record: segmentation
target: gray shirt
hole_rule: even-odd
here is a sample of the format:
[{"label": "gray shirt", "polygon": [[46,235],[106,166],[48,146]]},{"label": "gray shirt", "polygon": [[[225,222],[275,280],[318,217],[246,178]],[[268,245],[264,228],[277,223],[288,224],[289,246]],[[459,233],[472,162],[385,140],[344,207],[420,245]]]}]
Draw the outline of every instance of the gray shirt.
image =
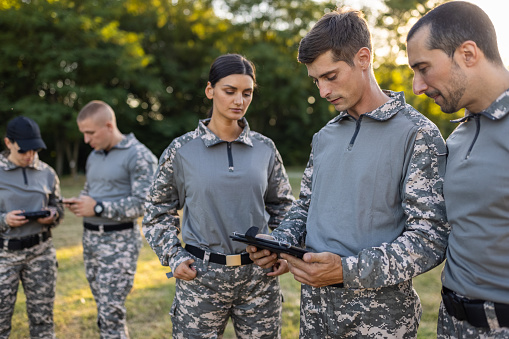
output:
[{"label": "gray shirt", "polygon": [[139,217],[143,214],[143,204],[157,165],[157,158],[149,149],[137,140],[132,133],[124,136],[122,141],[107,152],[93,150],[88,157],[86,167],[86,183],[81,194],[90,196],[97,201],[103,202],[104,210],[100,217],[85,217],[84,221],[97,225],[102,224],[109,225],[132,221]]},{"label": "gray shirt", "polygon": [[182,242],[218,253],[233,254],[245,251],[245,244],[232,241],[229,237],[234,231],[245,233],[250,226],[258,226],[261,233],[268,233],[270,227],[278,226],[284,215],[288,211],[293,200],[290,184],[279,153],[271,139],[250,130],[246,120],[242,119],[238,123],[244,130],[235,142],[225,142],[213,134],[207,127],[209,120],[201,121],[197,129],[173,140],[160,159],[157,174],[148,194],[143,229],[146,239],[159,257],[163,265],[168,265],[174,270],[181,262],[192,258],[182,247],[178,236],[181,230],[178,210],[183,208],[182,233]]},{"label": "gray shirt", "polygon": [[448,219],[451,225],[447,258],[442,277],[443,285],[466,297],[509,304],[509,90],[507,90],[484,111],[477,114],[467,113],[465,118],[459,120],[461,123],[449,137],[447,143],[449,152],[444,187]]},{"label": "gray shirt", "polygon": [[385,92],[392,98],[387,103],[355,120],[346,112],[342,112],[317,133],[313,139],[311,156],[303,177],[300,197],[278,229],[271,234],[276,238],[297,245],[304,243],[308,250],[315,252],[331,252],[342,256],[344,286],[350,288],[377,288],[401,283],[440,264],[444,258],[449,229],[446,219],[442,188],[446,157],[445,143],[436,126],[405,102],[403,93]]},{"label": "gray shirt", "polygon": [[[61,198],[59,180],[54,170],[44,162],[40,161],[37,154],[32,164],[26,167],[21,167],[17,166],[8,160],[6,152],[0,153],[0,238],[18,238],[39,233],[57,225],[64,213],[63,205],[57,201]],[[14,210],[37,211],[51,206],[55,207],[60,216],[54,225],[43,225],[32,219],[22,226],[12,228],[7,225],[5,218],[7,213]]]}]

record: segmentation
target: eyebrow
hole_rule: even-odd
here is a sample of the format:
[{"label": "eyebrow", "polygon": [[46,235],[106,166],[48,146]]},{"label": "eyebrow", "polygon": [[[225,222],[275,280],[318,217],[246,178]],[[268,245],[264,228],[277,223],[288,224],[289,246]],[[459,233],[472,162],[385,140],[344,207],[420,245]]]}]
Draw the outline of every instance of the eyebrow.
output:
[{"label": "eyebrow", "polygon": [[[224,85],[221,86],[223,87],[227,87],[231,89],[237,90],[238,88],[234,86],[228,84],[224,84]],[[243,90],[244,91],[249,90],[253,90],[253,87],[249,87]]]},{"label": "eyebrow", "polygon": [[[338,72],[337,71],[337,69],[333,69],[335,70],[331,70],[324,73],[318,76],[318,79],[321,78],[322,78],[326,77],[332,73]],[[314,79],[317,79],[317,78],[314,77],[308,74],[308,76]]]},{"label": "eyebrow", "polygon": [[418,62],[417,62],[411,65],[408,66],[412,69],[414,69],[418,67],[418,66],[425,63],[426,62],[420,61]]}]

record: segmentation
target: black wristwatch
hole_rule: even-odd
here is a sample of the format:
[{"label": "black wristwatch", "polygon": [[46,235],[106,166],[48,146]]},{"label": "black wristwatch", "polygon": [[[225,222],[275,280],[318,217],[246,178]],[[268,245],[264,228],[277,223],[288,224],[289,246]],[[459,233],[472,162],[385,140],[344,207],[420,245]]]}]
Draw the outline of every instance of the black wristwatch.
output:
[{"label": "black wristwatch", "polygon": [[95,216],[100,217],[104,210],[104,207],[102,202],[101,201],[97,201],[95,207],[94,205],[94,210]]}]

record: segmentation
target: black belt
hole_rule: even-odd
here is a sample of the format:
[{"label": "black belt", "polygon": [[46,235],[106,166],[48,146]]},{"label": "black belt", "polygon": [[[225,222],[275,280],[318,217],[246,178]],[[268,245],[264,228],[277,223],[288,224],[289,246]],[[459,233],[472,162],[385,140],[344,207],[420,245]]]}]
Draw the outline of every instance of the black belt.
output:
[{"label": "black belt", "polygon": [[124,230],[133,228],[134,226],[134,222],[109,225],[96,225],[85,222],[84,223],[84,228],[89,230],[96,231],[100,231],[107,232]]},{"label": "black belt", "polygon": [[[452,316],[461,321],[465,321],[476,327],[489,328],[489,326],[484,308],[484,303],[487,301],[481,300],[475,300],[462,297],[459,296],[451,290],[443,286],[442,293],[441,291],[443,303],[448,313]],[[495,311],[498,321],[500,327],[509,327],[509,304],[494,303]]]},{"label": "black belt", "polygon": [[[239,266],[253,263],[249,257],[249,253],[244,253],[236,255],[225,255],[214,253],[210,253],[209,261],[214,263],[229,266]],[[205,256],[205,251],[195,246],[191,245],[186,245],[185,248],[188,252],[198,258],[203,260]]]},{"label": "black belt", "polygon": [[20,238],[16,238],[8,239],[0,238],[0,249],[4,247],[7,242],[7,249],[13,251],[27,249],[44,242],[51,237],[51,231],[48,231]]}]

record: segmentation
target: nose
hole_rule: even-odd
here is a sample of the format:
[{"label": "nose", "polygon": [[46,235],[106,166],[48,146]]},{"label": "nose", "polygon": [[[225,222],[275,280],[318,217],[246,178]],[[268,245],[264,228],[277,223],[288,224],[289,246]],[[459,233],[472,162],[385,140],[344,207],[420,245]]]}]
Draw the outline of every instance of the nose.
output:
[{"label": "nose", "polygon": [[242,98],[243,94],[241,93],[239,93],[234,96],[234,104],[237,105],[241,105],[242,103]]},{"label": "nose", "polygon": [[85,134],[84,137],[84,142],[87,144],[89,144],[90,140],[90,137]]},{"label": "nose", "polygon": [[323,83],[318,82],[317,84],[318,90],[319,88],[320,95],[322,98],[326,98],[331,94],[330,87],[331,86],[328,86],[322,82]]},{"label": "nose", "polygon": [[428,88],[427,84],[425,82],[419,74],[414,74],[413,85],[413,90],[414,94],[419,95],[424,94],[425,92]]}]

